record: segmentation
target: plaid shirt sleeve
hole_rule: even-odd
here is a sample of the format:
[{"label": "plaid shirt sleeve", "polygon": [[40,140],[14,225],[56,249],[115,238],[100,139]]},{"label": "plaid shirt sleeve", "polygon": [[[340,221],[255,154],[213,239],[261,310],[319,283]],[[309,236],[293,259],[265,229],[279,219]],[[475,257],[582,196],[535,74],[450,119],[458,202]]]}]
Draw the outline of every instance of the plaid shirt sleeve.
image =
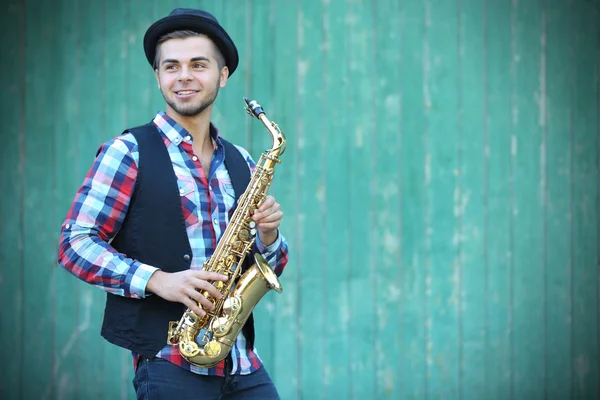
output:
[{"label": "plaid shirt sleeve", "polygon": [[130,134],[125,134],[103,144],[99,149],[98,154],[77,193],[61,229],[58,254],[58,264],[78,278],[113,294],[134,298],[145,298],[145,288],[151,274],[158,269],[139,262],[119,253],[109,244],[121,227],[127,211],[136,181],[138,156],[136,139]]},{"label": "plaid shirt sleeve", "polygon": [[[288,261],[288,242],[278,229],[278,236],[274,243],[268,246],[267,246],[260,242],[259,235],[256,235],[255,246],[255,251],[261,254],[266,260],[277,276],[281,276]],[[256,165],[249,153],[243,148],[239,146],[236,146],[245,158],[252,172],[254,172]]]}]

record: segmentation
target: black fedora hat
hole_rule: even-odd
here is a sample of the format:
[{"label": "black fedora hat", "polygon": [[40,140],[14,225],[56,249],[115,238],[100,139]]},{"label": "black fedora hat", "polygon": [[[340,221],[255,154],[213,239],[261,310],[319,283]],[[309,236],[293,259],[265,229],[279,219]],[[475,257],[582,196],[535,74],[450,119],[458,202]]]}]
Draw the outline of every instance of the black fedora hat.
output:
[{"label": "black fedora hat", "polygon": [[202,10],[183,8],[177,8],[167,16],[157,21],[150,26],[146,32],[144,38],[144,50],[148,61],[154,68],[154,63],[157,41],[165,34],[179,30],[189,30],[206,35],[211,38],[220,50],[225,58],[225,62],[229,70],[230,77],[237,67],[239,60],[237,48],[228,34],[213,15],[207,12]]}]

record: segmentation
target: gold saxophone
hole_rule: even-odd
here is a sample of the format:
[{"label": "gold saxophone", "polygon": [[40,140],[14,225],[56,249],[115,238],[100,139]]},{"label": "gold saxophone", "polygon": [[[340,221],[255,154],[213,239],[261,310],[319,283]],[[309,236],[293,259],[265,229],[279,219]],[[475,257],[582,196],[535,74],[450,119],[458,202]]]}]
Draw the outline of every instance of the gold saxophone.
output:
[{"label": "gold saxophone", "polygon": [[191,364],[202,367],[212,367],[224,359],[230,351],[239,333],[256,305],[268,291],[272,289],[281,294],[282,287],[277,277],[268,264],[260,254],[254,254],[255,263],[243,274],[235,284],[247,254],[251,251],[255,240],[256,230],[252,215],[264,199],[271,184],[275,164],[280,163],[279,156],[285,151],[286,143],[285,137],[277,125],[267,118],[261,106],[256,101],[245,98],[247,112],[252,116],[262,121],[273,140],[272,148],[261,155],[246,190],[240,198],[236,209],[212,256],[204,264],[204,270],[226,275],[229,279],[225,282],[217,281],[212,283],[223,296],[219,301],[205,291],[201,293],[214,304],[215,308],[204,316],[200,317],[188,308],[180,320],[170,322],[167,343],[173,346],[178,346],[181,354]]}]

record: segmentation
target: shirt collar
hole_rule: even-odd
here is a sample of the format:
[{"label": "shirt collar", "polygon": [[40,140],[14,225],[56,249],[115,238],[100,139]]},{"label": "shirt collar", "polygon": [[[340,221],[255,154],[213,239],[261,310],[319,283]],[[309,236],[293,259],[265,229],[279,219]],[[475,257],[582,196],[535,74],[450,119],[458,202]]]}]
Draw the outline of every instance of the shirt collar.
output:
[{"label": "shirt collar", "polygon": [[[163,111],[159,111],[156,115],[153,121],[155,125],[166,137],[170,142],[177,146],[184,142],[191,144],[193,139],[189,132]],[[219,131],[211,121],[210,126],[210,135],[215,146],[222,146],[222,144]]]}]

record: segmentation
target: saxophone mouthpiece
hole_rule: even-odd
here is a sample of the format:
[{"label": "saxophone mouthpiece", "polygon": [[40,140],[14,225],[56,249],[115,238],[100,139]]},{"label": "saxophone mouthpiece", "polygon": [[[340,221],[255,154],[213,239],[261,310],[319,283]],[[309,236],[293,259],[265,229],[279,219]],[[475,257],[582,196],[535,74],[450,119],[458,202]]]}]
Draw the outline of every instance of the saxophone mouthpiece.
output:
[{"label": "saxophone mouthpiece", "polygon": [[259,118],[260,113],[261,114],[265,112],[264,111],[260,104],[257,101],[253,100],[249,100],[248,98],[244,97],[244,101],[245,101],[247,106],[246,109],[249,114],[257,118]]}]

